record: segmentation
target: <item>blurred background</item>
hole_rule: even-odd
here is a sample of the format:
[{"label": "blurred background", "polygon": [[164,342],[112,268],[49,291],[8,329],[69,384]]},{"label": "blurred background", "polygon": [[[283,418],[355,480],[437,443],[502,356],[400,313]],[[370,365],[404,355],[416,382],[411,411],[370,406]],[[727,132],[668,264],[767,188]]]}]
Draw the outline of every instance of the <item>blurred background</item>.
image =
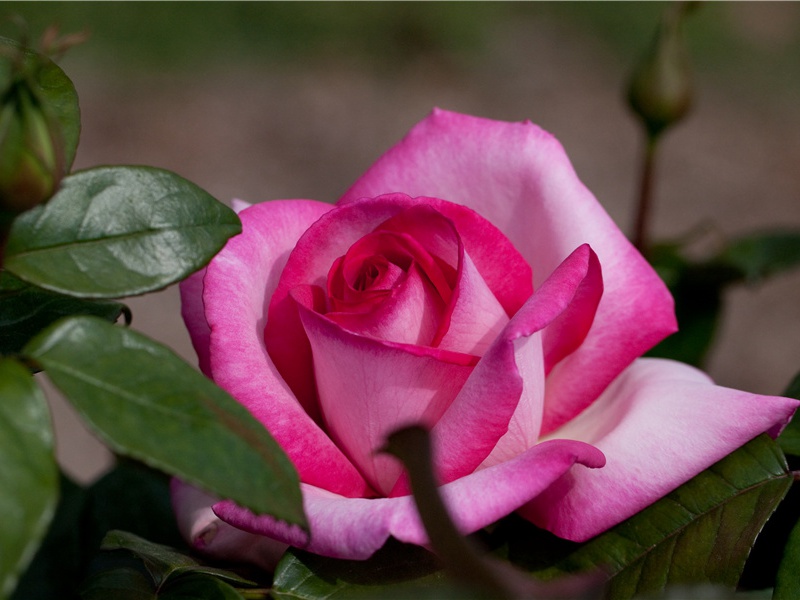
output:
[{"label": "blurred background", "polygon": [[[631,232],[642,134],[623,101],[626,79],[651,39],[666,3],[326,3],[230,2],[26,3],[4,2],[0,15],[22,15],[35,39],[47,25],[58,24],[64,34],[86,29],[91,38],[58,61],[79,90],[83,129],[75,169],[107,164],[146,164],[173,170],[226,202],[235,197],[255,202],[279,198],[312,198],[332,202],[384,151],[435,106],[501,120],[532,119],[563,142],[578,174],[625,232]],[[656,239],[676,238],[701,229],[712,242],[745,232],[800,224],[800,3],[737,2],[703,4],[688,20],[685,29],[694,65],[695,103],[689,117],[664,137],[657,174],[652,230]],[[724,320],[707,367],[718,384],[760,393],[780,393],[800,368],[800,272],[793,272],[754,286],[738,286],[727,293]],[[180,319],[177,289],[130,299],[134,327],[170,346],[194,364],[194,355]],[[109,465],[108,451],[83,430],[70,408],[54,398],[60,458],[67,472],[86,482]],[[4,20],[0,35],[19,38],[19,28]]]}]

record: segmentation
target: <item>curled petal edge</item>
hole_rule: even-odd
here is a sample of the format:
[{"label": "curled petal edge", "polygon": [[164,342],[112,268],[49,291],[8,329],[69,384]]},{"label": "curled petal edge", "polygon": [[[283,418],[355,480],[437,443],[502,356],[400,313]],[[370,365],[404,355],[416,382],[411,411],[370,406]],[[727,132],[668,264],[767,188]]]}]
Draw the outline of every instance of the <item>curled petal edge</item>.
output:
[{"label": "curled petal edge", "polygon": [[[427,546],[428,539],[411,496],[369,499],[346,498],[319,488],[302,484],[304,507],[309,520],[310,538],[297,528],[278,521],[268,516],[258,516],[230,501],[224,501],[213,505],[214,513],[221,519],[239,529],[325,556],[362,560],[368,558],[391,536],[403,542]],[[602,467],[606,462],[603,454],[591,445],[571,440],[552,440],[533,447],[513,459],[476,472],[440,487],[440,492],[454,522],[460,531],[466,535],[486,526],[511,513],[537,496],[576,465],[592,468]]]}]

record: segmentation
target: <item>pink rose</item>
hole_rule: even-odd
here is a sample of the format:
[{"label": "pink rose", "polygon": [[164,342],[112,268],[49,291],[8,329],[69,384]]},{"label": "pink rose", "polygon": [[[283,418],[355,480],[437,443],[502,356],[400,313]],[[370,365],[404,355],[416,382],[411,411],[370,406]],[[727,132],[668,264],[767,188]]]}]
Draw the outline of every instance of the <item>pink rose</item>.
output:
[{"label": "pink rose", "polygon": [[427,542],[399,461],[375,452],[396,427],[421,422],[431,429],[442,493],[459,528],[469,534],[514,511],[560,536],[581,542],[628,518],[762,432],[777,433],[793,414],[797,402],[716,387],[703,373],[677,362],[637,358],[676,328],[669,291],[576,176],[561,146],[552,136],[530,123],[503,123],[437,110],[383,157],[334,206],[307,199],[258,203],[239,212],[244,228],[205,269],[182,284],[183,313],[204,373],[239,400],[275,437],[299,471],[311,535],[176,483],[173,497],[182,531],[194,544],[212,554],[271,563],[282,542],[328,556],[363,559],[373,554],[390,536],[419,545]]}]

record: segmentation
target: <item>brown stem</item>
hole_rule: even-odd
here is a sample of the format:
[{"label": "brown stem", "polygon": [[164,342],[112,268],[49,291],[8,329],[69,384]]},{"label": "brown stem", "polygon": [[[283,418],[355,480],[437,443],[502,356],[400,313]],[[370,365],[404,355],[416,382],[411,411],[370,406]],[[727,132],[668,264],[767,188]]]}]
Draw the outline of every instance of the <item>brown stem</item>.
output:
[{"label": "brown stem", "polygon": [[497,599],[514,597],[512,591],[500,575],[483,560],[467,539],[462,536],[456,528],[439,493],[432,465],[431,441],[428,432],[421,427],[411,426],[395,432],[389,436],[386,451],[400,458],[408,471],[411,488],[421,520],[428,534],[432,548],[456,580],[474,588],[479,595]]},{"label": "brown stem", "polygon": [[652,197],[656,152],[658,139],[657,135],[648,135],[643,153],[640,182],[638,209],[634,225],[633,244],[640,252],[646,256],[649,249],[648,227],[652,206]]}]

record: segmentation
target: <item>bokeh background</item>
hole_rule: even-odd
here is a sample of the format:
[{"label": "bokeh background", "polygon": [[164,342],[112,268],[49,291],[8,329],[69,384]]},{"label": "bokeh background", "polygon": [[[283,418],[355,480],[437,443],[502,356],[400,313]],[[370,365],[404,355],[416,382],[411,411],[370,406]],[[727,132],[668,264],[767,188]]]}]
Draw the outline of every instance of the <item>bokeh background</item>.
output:
[{"label": "bokeh background", "polygon": [[[624,231],[631,232],[641,135],[622,98],[627,76],[649,43],[665,3],[461,3],[163,2],[92,3],[0,3],[0,16],[18,14],[27,21],[33,39],[49,24],[58,24],[64,33],[87,30],[91,38],[58,61],[76,85],[81,101],[83,129],[75,169],[105,164],[146,164],[174,170],[224,201],[237,197],[253,202],[279,198],[310,198],[333,201],[383,152],[435,106],[501,120],[531,119],[561,139],[579,175]],[[800,225],[800,3],[703,3],[684,27],[694,64],[695,102],[689,118],[665,136],[659,165],[652,230],[659,240],[704,231],[707,244],[749,231]],[[779,393],[800,368],[800,272],[793,272],[754,286],[739,286],[727,293],[725,317],[707,368],[719,384],[761,393]],[[53,396],[60,460],[69,474],[87,482],[109,465],[110,455],[84,430],[70,408]],[[130,300],[135,328],[163,341],[194,364],[194,355],[180,319],[176,288]],[[16,24],[4,20],[0,34],[20,38]]]}]

